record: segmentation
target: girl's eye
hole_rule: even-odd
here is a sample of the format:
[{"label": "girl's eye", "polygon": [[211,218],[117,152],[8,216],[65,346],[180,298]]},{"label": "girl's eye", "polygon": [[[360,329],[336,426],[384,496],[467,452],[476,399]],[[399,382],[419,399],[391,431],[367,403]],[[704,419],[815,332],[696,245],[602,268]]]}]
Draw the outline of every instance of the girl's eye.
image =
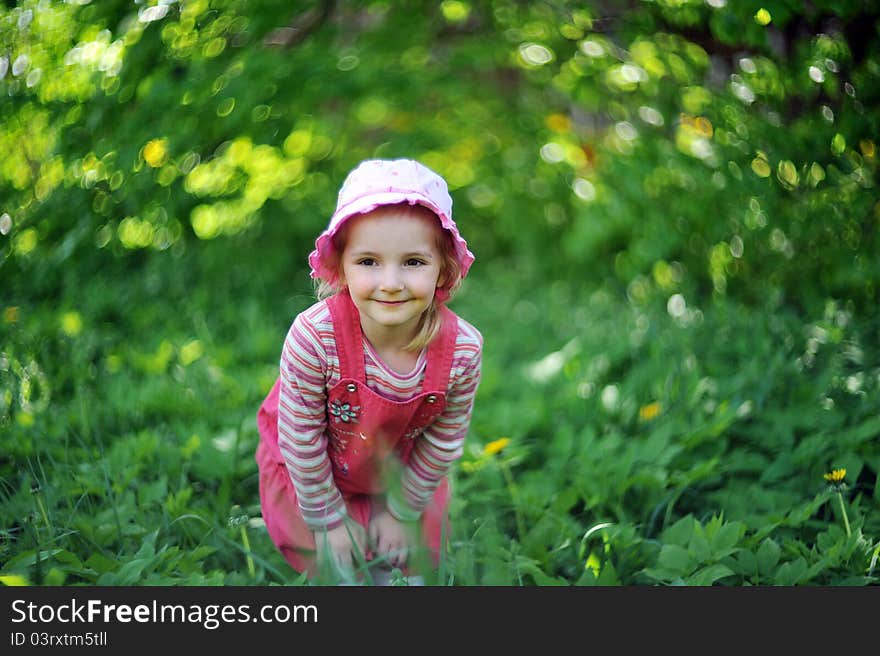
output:
[{"label": "girl's eye", "polygon": [[371,266],[375,265],[375,260],[372,258],[363,258],[357,262],[358,264],[366,266]]},{"label": "girl's eye", "polygon": [[425,262],[421,260],[413,258],[407,260],[406,264],[407,266],[416,267],[421,266],[425,264]]}]

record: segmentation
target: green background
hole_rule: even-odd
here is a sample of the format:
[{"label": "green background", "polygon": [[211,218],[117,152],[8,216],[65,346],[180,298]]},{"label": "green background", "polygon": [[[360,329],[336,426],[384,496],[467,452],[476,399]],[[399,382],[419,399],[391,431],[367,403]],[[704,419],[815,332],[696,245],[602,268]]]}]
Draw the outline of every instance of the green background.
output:
[{"label": "green background", "polygon": [[[451,548],[429,583],[441,585],[857,585],[877,583],[880,545],[880,343],[877,160],[880,60],[877,11],[869,2],[677,0],[614,2],[320,2],[27,0],[0,4],[0,579],[7,585],[303,584],[276,553],[260,520],[255,461],[257,407],[275,378],[282,340],[293,317],[314,301],[305,258],[331,213],[344,175],[365,157],[413,157],[435,169],[449,181],[456,221],[478,259],[451,307],[482,330],[485,340],[483,379],[464,456],[454,469]],[[846,468],[842,484],[830,484],[823,475]]]}]

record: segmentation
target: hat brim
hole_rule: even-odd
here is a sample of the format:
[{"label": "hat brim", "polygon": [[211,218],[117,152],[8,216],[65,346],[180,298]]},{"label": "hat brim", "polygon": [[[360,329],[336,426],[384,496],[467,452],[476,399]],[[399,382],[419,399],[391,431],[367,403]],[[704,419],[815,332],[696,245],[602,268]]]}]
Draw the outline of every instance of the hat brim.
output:
[{"label": "hat brim", "polygon": [[315,242],[315,248],[310,254],[308,259],[311,269],[311,277],[331,281],[335,276],[325,263],[332,249],[332,240],[346,222],[352,217],[370,212],[382,206],[405,203],[423,206],[432,211],[440,219],[441,227],[452,235],[455,251],[461,270],[461,277],[464,278],[475,258],[451,218],[439,207],[424,195],[412,192],[403,192],[387,191],[360,197],[350,203],[338,208],[332,217],[327,229],[319,235]]}]

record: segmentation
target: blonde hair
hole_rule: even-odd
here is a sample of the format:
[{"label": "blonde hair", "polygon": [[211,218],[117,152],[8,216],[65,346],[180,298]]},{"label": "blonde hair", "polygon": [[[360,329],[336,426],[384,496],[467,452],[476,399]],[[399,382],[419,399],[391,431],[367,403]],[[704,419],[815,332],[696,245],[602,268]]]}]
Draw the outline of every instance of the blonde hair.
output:
[{"label": "blonde hair", "polygon": [[[424,206],[402,203],[383,207],[396,207],[406,216],[428,216],[433,218],[437,227],[437,247],[440,254],[440,271],[437,288],[444,302],[453,297],[460,287],[462,280],[460,263],[456,255],[452,234],[447,230],[443,229],[436,214]],[[348,229],[347,223],[332,237],[332,247],[323,262],[326,268],[333,274],[331,279],[319,278],[315,280],[315,294],[318,300],[323,300],[342,290],[346,286],[341,282],[340,255],[345,249]],[[438,335],[441,325],[440,303],[436,295],[429,306],[421,315],[416,336],[403,348],[408,351],[419,351],[427,345]]]}]

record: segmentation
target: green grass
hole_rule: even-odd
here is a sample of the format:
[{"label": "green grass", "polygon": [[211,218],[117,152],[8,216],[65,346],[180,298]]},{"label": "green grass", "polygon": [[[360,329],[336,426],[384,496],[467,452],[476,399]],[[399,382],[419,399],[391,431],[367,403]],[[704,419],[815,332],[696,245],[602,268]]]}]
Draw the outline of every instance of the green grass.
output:
[{"label": "green grass", "polygon": [[[507,270],[493,268],[476,272],[452,307],[480,328],[485,337],[484,372],[465,455],[455,468],[450,547],[439,570],[427,578],[431,585],[876,584],[876,552],[880,543],[877,328],[832,303],[821,316],[801,317],[780,305],[751,310],[719,300],[673,318],[659,292],[636,305],[609,288],[561,281],[537,286]],[[195,246],[184,258],[150,255],[135,267],[130,260],[106,261],[101,274],[86,276],[81,268],[55,274],[66,290],[59,302],[35,299],[3,325],[0,502],[2,510],[1,580],[42,585],[297,585],[306,583],[275,551],[260,520],[256,465],[256,409],[274,379],[280,344],[292,316],[312,302],[305,276],[244,255],[252,245],[230,241]],[[829,489],[822,474],[846,467],[845,489]],[[487,452],[484,446],[503,437],[510,440],[499,452]]]}]

